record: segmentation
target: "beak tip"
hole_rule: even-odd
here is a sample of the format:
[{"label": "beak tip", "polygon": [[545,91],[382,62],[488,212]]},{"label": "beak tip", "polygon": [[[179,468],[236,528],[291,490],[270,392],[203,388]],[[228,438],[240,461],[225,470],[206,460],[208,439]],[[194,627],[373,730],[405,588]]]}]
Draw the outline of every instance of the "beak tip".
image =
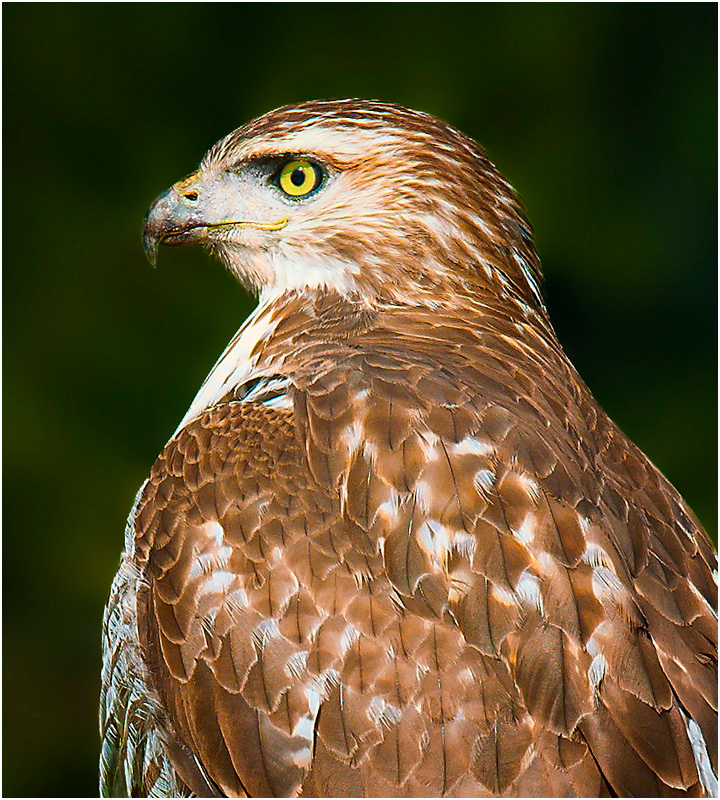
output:
[{"label": "beak tip", "polygon": [[142,239],[144,252],[153,269],[157,266],[158,254],[158,242],[155,237],[147,234],[144,230]]},{"label": "beak tip", "polygon": [[169,191],[164,193],[154,201],[146,213],[144,218],[142,234],[142,243],[145,254],[152,267],[156,268],[158,257],[158,247],[162,240],[162,228],[165,221],[166,213],[162,203],[169,194]]}]

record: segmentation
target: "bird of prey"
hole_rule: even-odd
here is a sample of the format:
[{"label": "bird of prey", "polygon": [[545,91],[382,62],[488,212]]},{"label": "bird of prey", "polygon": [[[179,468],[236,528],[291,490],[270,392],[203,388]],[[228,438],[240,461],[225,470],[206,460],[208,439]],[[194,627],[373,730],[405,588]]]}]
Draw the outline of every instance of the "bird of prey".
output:
[{"label": "bird of prey", "polygon": [[532,232],[512,188],[474,141],[433,116],[374,101],[313,101],[273,111],[231,133],[208,152],[198,170],[158,197],[145,217],[144,245],[153,261],[159,245],[203,244],[260,300],[219,359],[140,490],[127,523],[124,554],[107,605],[103,632],[101,792],[110,796],[631,796],[710,795],[717,792],[717,557],[705,532],[674,488],[605,415],[565,355],[548,319]]}]

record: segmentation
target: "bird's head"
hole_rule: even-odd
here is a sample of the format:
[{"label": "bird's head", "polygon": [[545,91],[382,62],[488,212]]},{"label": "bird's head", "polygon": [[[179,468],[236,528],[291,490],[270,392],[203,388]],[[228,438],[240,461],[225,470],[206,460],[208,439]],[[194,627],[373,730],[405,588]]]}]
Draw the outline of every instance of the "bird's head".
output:
[{"label": "bird's head", "polygon": [[294,289],[326,288],[380,303],[431,302],[449,293],[502,293],[541,311],[540,272],[530,229],[513,191],[474,141],[432,116],[379,102],[349,100],[312,102],[278,109],[236,130],[211,149],[197,171],[174,185],[154,202],[146,216],[143,237],[147,254],[154,264],[159,243],[173,245],[200,242],[216,253],[249,289],[277,294]]}]

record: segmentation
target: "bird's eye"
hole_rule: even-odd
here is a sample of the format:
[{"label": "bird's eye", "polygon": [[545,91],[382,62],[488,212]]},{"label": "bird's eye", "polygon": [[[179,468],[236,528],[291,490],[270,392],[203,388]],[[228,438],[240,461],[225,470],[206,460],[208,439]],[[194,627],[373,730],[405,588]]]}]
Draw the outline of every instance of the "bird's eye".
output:
[{"label": "bird's eye", "polygon": [[317,165],[307,160],[302,159],[289,161],[281,167],[278,178],[279,186],[286,195],[295,198],[300,198],[309,195],[319,187],[323,179],[323,173]]}]

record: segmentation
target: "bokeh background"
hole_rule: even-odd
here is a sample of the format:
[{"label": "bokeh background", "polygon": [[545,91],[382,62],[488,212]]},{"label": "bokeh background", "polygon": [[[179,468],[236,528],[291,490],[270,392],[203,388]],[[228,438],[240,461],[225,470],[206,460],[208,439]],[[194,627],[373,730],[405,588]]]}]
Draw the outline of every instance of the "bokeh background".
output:
[{"label": "bokeh background", "polygon": [[326,4],[8,4],[3,7],[4,332],[3,615],[3,795],[95,796],[101,612],[119,556],[125,518],[139,486],[212,364],[253,304],[220,265],[197,250],[163,250],[157,271],[150,270],[140,247],[143,212],[156,195],[193,169],[207,148],[235,126],[276,106],[304,99],[359,96],[393,101],[437,114],[482,142],[525,200],[545,269],[551,314],[560,339],[601,404],[676,485],[713,536],[717,532],[716,296],[717,7],[713,4],[398,4],[382,5]]}]

